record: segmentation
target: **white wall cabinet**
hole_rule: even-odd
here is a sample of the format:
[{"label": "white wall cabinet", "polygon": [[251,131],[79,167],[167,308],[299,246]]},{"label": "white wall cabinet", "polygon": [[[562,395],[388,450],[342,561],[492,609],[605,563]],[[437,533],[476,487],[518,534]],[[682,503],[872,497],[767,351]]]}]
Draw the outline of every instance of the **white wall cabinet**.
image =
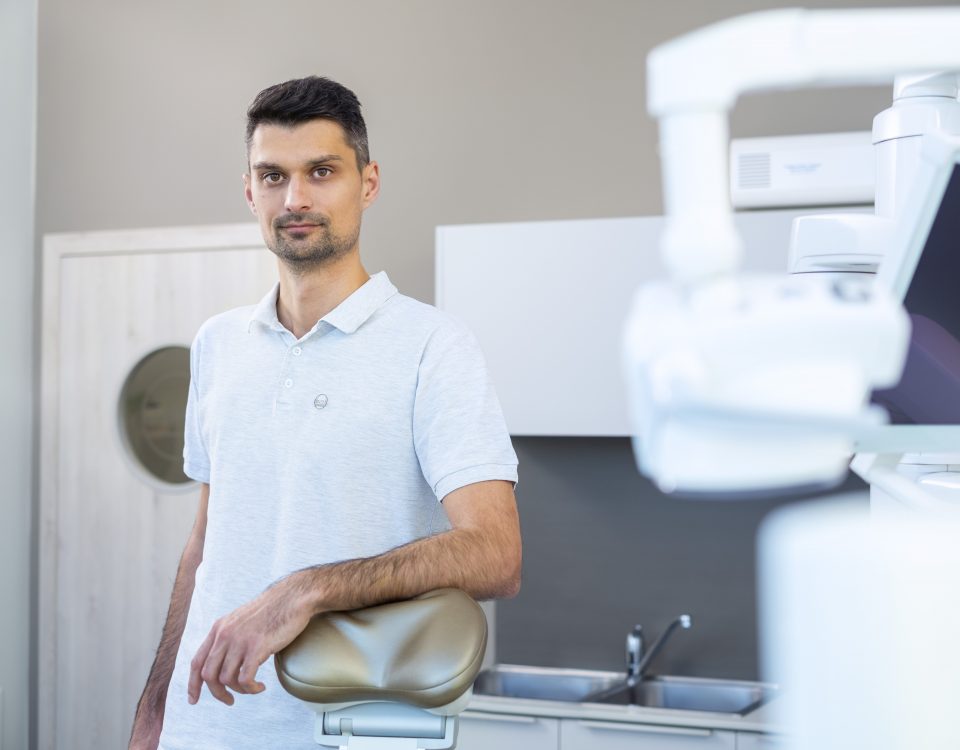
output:
[{"label": "white wall cabinet", "polygon": [[460,715],[457,746],[458,750],[559,750],[559,719],[521,715],[488,713],[467,710]]},{"label": "white wall cabinet", "polygon": [[[658,253],[664,217],[650,217],[437,227],[436,237],[436,304],[465,321],[481,342],[511,435],[541,436],[628,436],[630,432],[620,358],[622,326],[639,283],[666,276]],[[745,243],[745,269],[786,273],[792,219],[812,210],[778,210],[739,213],[734,217]]]},{"label": "white wall cabinet", "polygon": [[560,747],[564,750],[595,750],[600,747],[606,750],[737,750],[736,733],[730,731],[633,723],[563,719],[560,728]]}]

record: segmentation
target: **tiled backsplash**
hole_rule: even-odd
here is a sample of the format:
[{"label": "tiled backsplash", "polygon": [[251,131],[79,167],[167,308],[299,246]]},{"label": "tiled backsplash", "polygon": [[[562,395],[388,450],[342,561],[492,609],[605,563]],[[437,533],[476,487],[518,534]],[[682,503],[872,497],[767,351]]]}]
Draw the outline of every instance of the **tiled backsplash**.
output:
[{"label": "tiled backsplash", "polygon": [[[520,480],[517,493],[524,539],[524,580],[518,598],[497,604],[497,658],[499,662],[618,670],[624,666],[624,636],[635,623],[642,623],[649,644],[675,616],[688,612],[695,620],[692,630],[675,632],[673,640],[653,665],[653,672],[749,679],[758,679],[755,580],[755,533],[765,513],[791,500],[743,501],[691,501],[667,497],[636,472],[629,440],[616,438],[514,438],[520,462]],[[852,475],[837,492],[863,491],[864,484]]]}]

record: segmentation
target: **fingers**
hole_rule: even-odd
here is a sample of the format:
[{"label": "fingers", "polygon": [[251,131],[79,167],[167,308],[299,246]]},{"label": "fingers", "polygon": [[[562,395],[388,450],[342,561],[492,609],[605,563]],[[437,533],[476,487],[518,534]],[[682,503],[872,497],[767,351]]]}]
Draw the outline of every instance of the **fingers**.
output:
[{"label": "fingers", "polygon": [[191,669],[188,684],[188,702],[192,705],[196,704],[199,699],[203,679],[201,673],[213,644],[215,635],[212,629],[201,645],[191,662]]},{"label": "fingers", "polygon": [[243,659],[243,652],[238,648],[238,644],[231,644],[227,648],[217,673],[217,680],[218,684],[228,687],[235,691],[241,693],[246,692],[240,684],[238,675]]},{"label": "fingers", "polygon": [[220,675],[223,670],[224,652],[224,646],[215,639],[214,645],[200,669],[200,676],[214,697],[227,705],[233,705],[234,701],[233,695],[228,691],[220,679]]},{"label": "fingers", "polygon": [[265,660],[257,657],[253,648],[249,646],[244,649],[241,644],[235,644],[223,662],[219,678],[219,682],[239,693],[248,694],[253,694],[261,692],[266,688],[264,684],[256,681],[255,677],[260,664]]},{"label": "fingers", "polygon": [[204,682],[215,699],[232,706],[235,698],[226,688],[232,689],[235,693],[254,694],[264,691],[266,685],[256,680],[257,669],[267,657],[259,658],[253,646],[239,634],[234,633],[232,628],[218,620],[213,627],[192,661],[188,689],[188,701],[192,704],[197,704]]},{"label": "fingers", "polygon": [[242,666],[239,673],[239,683],[243,688],[246,693],[254,694],[262,692],[266,688],[265,684],[255,680],[256,674],[261,662],[253,661],[245,661]]},{"label": "fingers", "polygon": [[235,699],[226,689],[220,678],[226,654],[226,644],[219,634],[220,625],[218,621],[213,627],[192,661],[190,678],[188,682],[188,702],[193,705],[198,702],[203,683],[206,683],[210,692],[214,697],[227,705],[233,705]]}]

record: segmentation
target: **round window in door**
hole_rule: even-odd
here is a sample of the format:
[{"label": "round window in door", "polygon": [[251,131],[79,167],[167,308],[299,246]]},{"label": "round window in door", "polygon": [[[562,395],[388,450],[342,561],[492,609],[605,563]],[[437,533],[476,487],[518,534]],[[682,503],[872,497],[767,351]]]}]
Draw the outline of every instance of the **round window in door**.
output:
[{"label": "round window in door", "polygon": [[119,398],[119,412],[121,435],[127,451],[138,467],[147,472],[148,476],[167,485],[183,485],[193,482],[183,472],[184,423],[190,378],[189,349],[182,346],[171,346],[158,349],[147,355],[134,366],[126,378]]}]

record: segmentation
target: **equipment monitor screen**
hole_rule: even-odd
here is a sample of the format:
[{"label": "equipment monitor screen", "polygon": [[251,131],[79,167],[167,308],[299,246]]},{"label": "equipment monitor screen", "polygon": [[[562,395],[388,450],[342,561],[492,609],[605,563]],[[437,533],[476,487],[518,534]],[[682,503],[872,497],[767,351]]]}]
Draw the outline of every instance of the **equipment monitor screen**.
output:
[{"label": "equipment monitor screen", "polygon": [[[873,401],[887,409],[892,425],[960,425],[960,166],[954,165],[903,298],[904,306],[910,318],[912,330],[904,372],[898,385],[891,389],[874,392]],[[960,450],[959,444],[952,450]]]}]

